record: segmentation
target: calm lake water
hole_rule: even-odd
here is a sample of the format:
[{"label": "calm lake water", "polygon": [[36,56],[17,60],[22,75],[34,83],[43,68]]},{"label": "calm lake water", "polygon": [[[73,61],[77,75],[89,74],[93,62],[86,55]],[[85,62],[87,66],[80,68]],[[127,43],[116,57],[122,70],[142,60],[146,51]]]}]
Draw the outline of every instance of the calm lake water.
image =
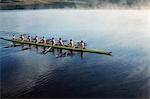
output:
[{"label": "calm lake water", "polygon": [[150,11],[148,10],[79,10],[17,10],[12,11],[0,11],[0,36],[12,36],[12,34],[19,35],[23,33],[28,34],[34,37],[36,34],[40,37],[45,36],[49,38],[53,36],[57,39],[57,38],[61,37],[66,40],[71,38],[76,41],[83,40],[87,42],[87,48],[98,49],[114,52],[112,56],[103,55],[91,53],[84,53],[82,58],[79,52],[74,52],[74,56],[57,57],[59,53],[48,52],[47,54],[40,54],[43,49],[41,48],[37,49],[33,47],[27,50],[22,50],[22,46],[5,48],[3,47],[11,45],[13,43],[1,40],[0,41],[0,45],[1,89],[1,95],[8,98],[17,97],[23,98],[32,97],[46,98],[55,97],[59,98],[61,97],[92,98],[90,97],[99,98],[149,98],[150,94],[150,52],[150,27]]}]

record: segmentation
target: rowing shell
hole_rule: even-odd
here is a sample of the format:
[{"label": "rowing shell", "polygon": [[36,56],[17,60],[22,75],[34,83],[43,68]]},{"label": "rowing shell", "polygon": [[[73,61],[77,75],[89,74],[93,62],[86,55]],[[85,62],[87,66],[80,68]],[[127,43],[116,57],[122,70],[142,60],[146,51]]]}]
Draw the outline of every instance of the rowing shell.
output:
[{"label": "rowing shell", "polygon": [[55,45],[53,46],[49,44],[45,44],[41,43],[36,44],[35,42],[29,42],[25,41],[23,42],[20,40],[13,40],[9,38],[5,37],[0,37],[0,39],[6,40],[7,41],[11,41],[16,43],[27,44],[39,46],[46,47],[56,48],[61,49],[69,50],[74,51],[87,52],[100,54],[111,55],[112,53],[113,52],[109,52],[101,50],[96,50],[85,48],[86,49],[79,48],[75,48],[71,47],[61,46]]}]

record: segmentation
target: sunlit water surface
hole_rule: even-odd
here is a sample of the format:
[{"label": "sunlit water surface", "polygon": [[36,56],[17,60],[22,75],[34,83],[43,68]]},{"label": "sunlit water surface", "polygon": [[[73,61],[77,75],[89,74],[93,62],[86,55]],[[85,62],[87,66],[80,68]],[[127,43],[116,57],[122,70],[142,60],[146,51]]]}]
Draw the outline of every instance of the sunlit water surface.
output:
[{"label": "sunlit water surface", "polygon": [[96,49],[100,49],[113,52],[112,56],[103,55],[91,53],[82,53],[84,54],[83,58],[80,57],[80,53],[76,53],[72,56],[63,57],[57,58],[55,53],[50,52],[44,55],[40,54],[42,50],[41,48],[37,49],[33,47],[32,49],[24,50],[19,46],[17,47],[3,48],[13,43],[1,40],[0,41],[1,85],[1,93],[2,97],[46,97],[44,98],[53,97],[78,97],[83,98],[87,97],[104,98],[134,98],[139,97],[148,98],[150,95],[150,81],[150,52],[149,54],[150,47],[149,42],[150,44],[150,17],[150,11],[146,10],[77,10],[22,10],[18,11],[0,11],[0,36],[9,36],[13,34],[18,35],[22,34],[22,33],[31,35],[32,36],[38,35],[40,37],[45,36],[49,38],[53,36],[57,39],[57,38],[61,37],[64,39],[69,39],[71,38],[76,41],[85,40],[88,44],[88,48]]}]

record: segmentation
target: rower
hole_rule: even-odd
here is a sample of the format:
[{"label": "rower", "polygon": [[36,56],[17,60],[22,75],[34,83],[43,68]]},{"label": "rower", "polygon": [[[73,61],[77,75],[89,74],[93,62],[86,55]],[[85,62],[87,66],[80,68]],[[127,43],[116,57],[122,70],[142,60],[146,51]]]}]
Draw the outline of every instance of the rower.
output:
[{"label": "rower", "polygon": [[[15,40],[16,40],[16,38],[14,34],[12,39]],[[15,47],[16,44],[13,40],[13,44]]]},{"label": "rower", "polygon": [[44,44],[46,44],[46,39],[43,35],[43,39],[42,39]]},{"label": "rower", "polygon": [[28,43],[29,42],[31,42],[31,37],[29,35],[27,38]]},{"label": "rower", "polygon": [[70,41],[68,45],[68,47],[73,47],[73,40],[71,38]]},{"label": "rower", "polygon": [[35,43],[38,44],[38,36],[36,36],[35,39]]},{"label": "rower", "polygon": [[22,33],[21,38],[21,42],[24,42],[24,35]]},{"label": "rower", "polygon": [[63,42],[61,38],[59,38],[59,43],[58,41],[59,45],[61,45],[62,47],[63,43]]},{"label": "rower", "polygon": [[[31,43],[31,37],[29,35],[27,38],[27,42],[30,42]],[[31,45],[30,43],[29,46],[30,50],[31,49]]]},{"label": "rower", "polygon": [[52,46],[55,45],[55,41],[53,36],[51,40],[52,41],[50,41]]},{"label": "rower", "polygon": [[81,48],[84,49],[85,47],[83,40],[81,40]]},{"label": "rower", "polygon": [[16,38],[14,34],[12,39],[15,40],[16,40]]}]

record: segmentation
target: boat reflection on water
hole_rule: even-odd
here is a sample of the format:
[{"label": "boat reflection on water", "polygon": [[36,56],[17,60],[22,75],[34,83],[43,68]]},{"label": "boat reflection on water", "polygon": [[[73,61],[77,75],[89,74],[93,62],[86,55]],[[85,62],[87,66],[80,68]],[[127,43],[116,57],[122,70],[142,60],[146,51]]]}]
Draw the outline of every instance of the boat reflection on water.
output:
[{"label": "boat reflection on water", "polygon": [[80,52],[80,56],[82,60],[84,56],[83,52]]},{"label": "boat reflection on water", "polygon": [[31,49],[31,44],[29,44],[29,48]]},{"label": "boat reflection on water", "polygon": [[53,48],[48,48],[44,47],[42,52],[40,53],[43,54],[47,54],[49,52],[53,53],[53,56],[54,54],[56,58],[68,57],[68,56],[72,57],[78,54],[80,55],[81,59],[83,59],[83,55],[84,57],[83,52],[77,52],[70,50],[66,50]]},{"label": "boat reflection on water", "polygon": [[[55,48],[49,47],[45,47],[35,46],[37,45],[34,46],[30,44],[29,44],[25,47],[26,44],[21,44],[22,50],[29,50],[27,49],[35,48],[38,55],[39,54],[44,54],[42,55],[49,53],[47,52],[51,52],[56,58],[68,57],[68,56],[72,57],[76,55],[79,55],[81,58],[82,60],[84,56],[84,52],[81,52],[83,51],[78,52],[70,50],[66,50]],[[12,46],[15,46],[15,43],[13,43],[14,45]]]},{"label": "boat reflection on water", "polygon": [[24,44],[21,44],[23,50],[24,47]]}]

